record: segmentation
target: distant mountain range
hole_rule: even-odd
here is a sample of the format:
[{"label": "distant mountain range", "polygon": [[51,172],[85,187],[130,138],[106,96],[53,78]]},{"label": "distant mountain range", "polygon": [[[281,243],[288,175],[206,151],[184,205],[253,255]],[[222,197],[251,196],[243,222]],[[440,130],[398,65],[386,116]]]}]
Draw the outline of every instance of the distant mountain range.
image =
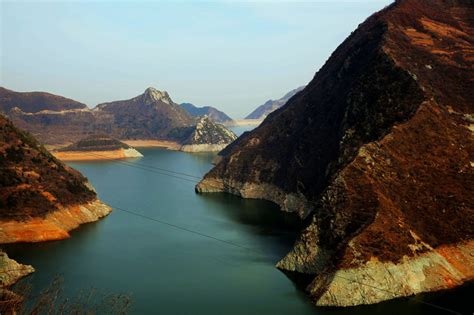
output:
[{"label": "distant mountain range", "polygon": [[286,94],[281,98],[276,100],[269,100],[263,104],[259,106],[251,113],[247,116],[246,115],[246,119],[263,119],[267,117],[270,113],[283,106],[287,103],[288,100],[299,92],[304,89],[305,86],[301,86],[291,91]]},{"label": "distant mountain range", "polygon": [[[167,92],[150,87],[142,94],[130,99],[99,104],[94,109],[90,109],[84,104],[59,96],[42,92],[29,92],[25,93],[15,92],[4,88],[0,88],[0,111],[6,115],[19,127],[27,130],[34,134],[42,143],[52,145],[65,144],[77,141],[87,136],[101,134],[123,140],[170,140],[183,144],[188,142],[190,136],[195,130],[198,119],[192,116],[178,104],[174,103]],[[209,127],[215,126],[215,133],[221,133],[222,129],[213,124]],[[222,138],[227,139],[227,128]]]},{"label": "distant mountain range", "polygon": [[180,106],[187,111],[190,115],[194,117],[198,117],[206,115],[211,119],[219,123],[228,123],[232,121],[232,120],[233,119],[223,112],[213,107],[209,106],[198,107],[193,104],[189,103],[184,103],[180,104]]}]

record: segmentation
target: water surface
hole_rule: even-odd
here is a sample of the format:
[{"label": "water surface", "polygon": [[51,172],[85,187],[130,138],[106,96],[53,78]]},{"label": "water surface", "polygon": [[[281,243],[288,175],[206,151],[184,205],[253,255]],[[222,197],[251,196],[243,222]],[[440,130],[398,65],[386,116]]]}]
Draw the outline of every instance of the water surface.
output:
[{"label": "water surface", "polygon": [[[69,163],[87,176],[104,202],[167,223],[217,238],[223,242],[115,209],[111,215],[101,221],[83,226],[72,233],[72,239],[36,244],[17,244],[7,247],[10,256],[23,263],[32,264],[37,270],[33,277],[23,280],[31,282],[36,290],[46,287],[57,274],[64,276],[65,295],[73,297],[82,289],[96,288],[105,293],[131,293],[133,301],[130,313],[135,314],[388,314],[445,314],[445,312],[407,299],[402,299],[373,306],[348,309],[329,309],[313,307],[302,292],[282,273],[273,266],[291,248],[299,228],[298,219],[280,212],[276,206],[266,201],[246,200],[224,194],[196,195],[192,178],[184,180],[163,174],[158,168],[168,169],[200,177],[211,168],[212,154],[194,154],[156,149],[142,149],[144,158],[125,161]],[[458,310],[468,310],[470,287],[447,294],[423,296],[418,298]],[[235,246],[224,242],[233,242]]]}]

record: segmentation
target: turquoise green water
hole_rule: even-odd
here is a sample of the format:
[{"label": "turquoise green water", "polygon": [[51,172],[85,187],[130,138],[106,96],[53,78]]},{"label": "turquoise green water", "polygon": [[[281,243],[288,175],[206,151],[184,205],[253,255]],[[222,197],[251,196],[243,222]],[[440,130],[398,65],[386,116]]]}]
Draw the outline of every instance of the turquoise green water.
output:
[{"label": "turquoise green water", "polygon": [[[132,297],[131,314],[409,314],[448,314],[429,306],[403,299],[373,306],[348,309],[326,309],[313,307],[302,292],[295,287],[292,281],[273,266],[291,248],[298,228],[298,220],[279,211],[277,207],[268,202],[242,199],[225,194],[201,195],[194,194],[194,183],[140,169],[138,163],[201,176],[211,167],[212,154],[194,154],[154,149],[143,149],[144,157],[126,162],[70,163],[82,172],[96,188],[101,199],[110,204],[252,249],[247,250],[116,210],[106,218],[96,223],[86,225],[73,232],[69,240],[32,244],[17,244],[6,248],[10,255],[22,263],[32,264],[37,270],[33,277],[23,280],[31,282],[36,290],[46,287],[56,275],[60,274],[64,277],[65,296],[73,297],[82,289],[94,288],[103,293],[129,293]],[[470,313],[472,286],[446,294],[438,294],[418,297],[423,300]]]}]

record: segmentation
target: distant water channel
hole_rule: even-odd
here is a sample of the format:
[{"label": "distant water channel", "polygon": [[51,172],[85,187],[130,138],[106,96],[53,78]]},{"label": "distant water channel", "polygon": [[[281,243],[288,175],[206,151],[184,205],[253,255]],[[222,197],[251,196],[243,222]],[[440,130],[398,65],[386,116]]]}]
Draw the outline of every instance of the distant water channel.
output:
[{"label": "distant water channel", "polygon": [[[295,217],[281,212],[270,202],[242,199],[225,194],[195,195],[193,182],[165,175],[158,168],[194,175],[200,177],[210,169],[213,154],[193,154],[155,149],[141,149],[145,157],[125,162],[86,162],[69,164],[87,176],[104,202],[165,222],[242,246],[234,246],[118,210],[99,222],[86,225],[73,232],[71,239],[37,244],[18,244],[5,248],[12,257],[23,263],[31,264],[38,270],[33,276],[23,280],[31,283],[36,291],[48,286],[56,275],[63,275],[66,296],[75,297],[79,291],[94,288],[103,293],[129,293],[132,298],[131,314],[449,314],[444,311],[406,299],[370,306],[347,309],[314,308],[301,290],[297,289],[292,281],[274,267],[275,263],[289,251],[296,237],[299,223]],[[449,293],[418,297],[424,301],[435,303],[451,309],[469,311],[469,296],[473,286]],[[154,167],[153,171],[144,170],[141,164]]]}]

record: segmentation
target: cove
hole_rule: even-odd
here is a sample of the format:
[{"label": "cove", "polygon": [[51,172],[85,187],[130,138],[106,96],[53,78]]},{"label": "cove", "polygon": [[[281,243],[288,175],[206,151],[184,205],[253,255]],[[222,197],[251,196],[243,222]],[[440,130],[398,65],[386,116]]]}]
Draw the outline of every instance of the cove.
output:
[{"label": "cove", "polygon": [[[104,202],[186,229],[205,234],[239,246],[235,246],[115,209],[111,215],[101,221],[83,226],[72,233],[69,240],[32,244],[17,244],[5,247],[11,257],[23,263],[32,264],[37,270],[33,276],[22,281],[30,281],[36,291],[48,286],[57,274],[64,276],[64,295],[74,297],[80,291],[93,287],[104,293],[128,293],[132,296],[131,314],[399,314],[445,314],[445,311],[406,298],[371,306],[343,309],[316,308],[285,274],[273,266],[292,246],[301,224],[294,216],[280,212],[276,206],[269,202],[243,199],[225,194],[198,195],[194,193],[194,178],[158,170],[164,169],[200,177],[211,168],[212,154],[194,154],[156,149],[141,149],[145,157],[125,162],[112,161],[68,163],[88,177]],[[472,286],[450,292],[419,296],[417,299],[458,310],[468,302]]]}]

